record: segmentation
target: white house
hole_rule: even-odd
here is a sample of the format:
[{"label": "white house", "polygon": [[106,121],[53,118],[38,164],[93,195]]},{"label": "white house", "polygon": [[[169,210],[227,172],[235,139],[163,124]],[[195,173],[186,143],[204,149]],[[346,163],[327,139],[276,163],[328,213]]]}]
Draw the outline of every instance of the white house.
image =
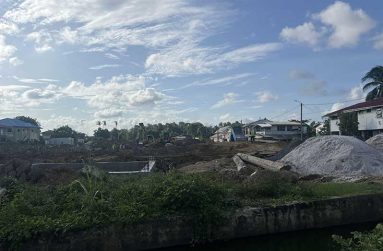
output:
[{"label": "white house", "polygon": [[[299,138],[301,134],[301,126],[300,122],[290,121],[281,122],[279,121],[271,121],[266,119],[256,121],[248,124],[244,126],[244,133],[249,139],[254,138],[263,138],[284,139],[288,139]],[[307,127],[304,123],[303,128],[303,134],[307,134]]]},{"label": "white house", "polygon": [[40,127],[23,121],[22,120],[6,118],[0,120],[0,140],[5,141],[38,141],[40,138]]},{"label": "white house", "polygon": [[217,142],[227,142],[236,141],[236,135],[232,127],[230,126],[226,126],[218,129],[210,138],[212,141]]},{"label": "white house", "polygon": [[75,145],[75,139],[70,137],[66,137],[68,138],[50,138],[45,140],[45,144],[48,145]]},{"label": "white house", "polygon": [[342,113],[357,112],[358,122],[358,128],[361,133],[362,138],[366,139],[376,135],[383,132],[383,118],[382,114],[383,110],[383,98],[379,98],[374,100],[362,102],[357,104],[352,105],[330,113],[329,113],[324,116],[330,119],[330,128],[331,134],[340,134],[339,125],[339,117]]}]

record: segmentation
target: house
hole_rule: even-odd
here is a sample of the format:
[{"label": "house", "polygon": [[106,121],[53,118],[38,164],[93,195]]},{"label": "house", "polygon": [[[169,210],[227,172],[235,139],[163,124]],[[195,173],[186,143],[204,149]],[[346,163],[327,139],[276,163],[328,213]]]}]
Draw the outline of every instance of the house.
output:
[{"label": "house", "polygon": [[339,118],[342,113],[347,113],[356,112],[358,121],[358,129],[360,132],[362,138],[367,139],[380,133],[383,133],[383,115],[382,117],[383,109],[383,98],[372,100],[359,103],[329,113],[324,116],[330,119],[330,130],[331,134],[337,135],[341,134],[339,128]]},{"label": "house", "polygon": [[75,145],[75,139],[70,137],[65,137],[67,138],[50,138],[45,140],[45,144],[48,145],[56,145],[54,146],[61,145]]},{"label": "house", "polygon": [[210,138],[212,141],[217,142],[229,142],[236,141],[236,135],[232,127],[230,126],[226,126],[219,128]]},{"label": "house", "polygon": [[[274,139],[287,140],[295,138],[299,138],[301,134],[301,126],[300,122],[290,121],[283,122],[277,121],[273,121],[266,119],[259,120],[248,124],[244,126],[244,131],[245,135],[250,139],[259,138],[270,138]],[[307,134],[307,125],[303,125],[303,134]]]},{"label": "house", "polygon": [[6,118],[0,120],[0,140],[3,141],[13,141],[17,142],[24,141],[39,141],[40,137],[40,127],[30,123],[25,122],[21,120],[15,119]]}]

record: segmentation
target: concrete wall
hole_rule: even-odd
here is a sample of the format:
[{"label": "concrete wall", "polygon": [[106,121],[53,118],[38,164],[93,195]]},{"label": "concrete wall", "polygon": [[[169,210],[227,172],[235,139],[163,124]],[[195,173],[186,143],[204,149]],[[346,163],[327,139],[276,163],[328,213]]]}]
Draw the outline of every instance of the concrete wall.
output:
[{"label": "concrete wall", "polygon": [[[241,209],[233,215],[228,216],[226,220],[222,220],[220,226],[210,227],[209,236],[210,240],[223,240],[292,231],[360,223],[367,222],[375,222],[383,220],[383,193],[374,195],[365,195],[342,198],[336,198],[324,200],[283,205],[274,207],[254,208]],[[141,250],[190,244],[193,239],[193,225],[190,220],[179,217],[144,222],[125,226],[112,226],[105,228],[95,228],[90,230],[67,233],[62,236],[57,236],[53,234],[42,235],[38,240],[31,241],[22,245],[21,249],[26,250]],[[0,246],[0,251],[6,248]]]}]

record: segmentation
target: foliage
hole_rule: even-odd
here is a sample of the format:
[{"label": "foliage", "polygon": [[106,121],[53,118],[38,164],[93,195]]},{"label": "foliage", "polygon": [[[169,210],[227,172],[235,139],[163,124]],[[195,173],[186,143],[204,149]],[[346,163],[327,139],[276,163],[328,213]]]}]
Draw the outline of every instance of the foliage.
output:
[{"label": "foliage", "polygon": [[29,123],[36,126],[40,126],[40,124],[37,120],[37,119],[26,116],[18,116],[14,118],[22,121],[23,121],[27,123]]},{"label": "foliage", "polygon": [[340,236],[333,236],[333,238],[339,246],[341,251],[378,251],[382,250],[383,244],[383,224],[379,224],[370,232],[363,233],[361,232],[353,232],[351,238],[344,238]]},{"label": "foliage", "polygon": [[65,138],[69,137],[74,138],[84,138],[85,136],[85,134],[77,132],[67,125],[63,126],[62,126],[53,130],[52,133],[51,137],[56,138]]},{"label": "foliage", "polygon": [[363,82],[370,81],[364,85],[363,90],[365,91],[369,89],[374,88],[367,94],[366,99],[366,101],[371,100],[378,98],[383,97],[383,66],[375,66],[368,72],[365,75],[362,79]]},{"label": "foliage", "polygon": [[339,117],[339,129],[342,135],[353,136],[359,136],[358,123],[358,119],[357,112],[351,112],[347,113],[342,113]]},{"label": "foliage", "polygon": [[331,134],[330,125],[330,120],[328,117],[323,123],[323,127],[320,129],[319,134],[323,136],[324,135],[329,135]]},{"label": "foliage", "polygon": [[0,186],[7,189],[5,200],[1,200],[0,215],[0,243],[17,244],[45,233],[54,233],[58,235],[70,231],[107,226],[113,224],[128,224],[144,220],[157,219],[166,217],[183,216],[192,219],[195,241],[202,241],[209,238],[209,227],[220,223],[224,215],[239,207],[280,202],[301,200],[348,194],[358,194],[364,192],[382,191],[381,186],[360,183],[334,184],[330,183],[326,184],[299,183],[288,177],[277,173],[269,173],[256,182],[223,181],[219,175],[187,174],[172,172],[165,174],[155,173],[145,176],[114,177],[105,175],[100,171],[91,166],[86,166],[85,177],[73,182],[69,185],[51,186],[40,186],[17,182],[15,179],[4,178],[0,180]]},{"label": "foliage", "polygon": [[111,138],[110,137],[110,131],[109,133],[108,129],[103,129],[99,127],[98,129],[94,131],[94,136],[97,137],[107,139]]}]

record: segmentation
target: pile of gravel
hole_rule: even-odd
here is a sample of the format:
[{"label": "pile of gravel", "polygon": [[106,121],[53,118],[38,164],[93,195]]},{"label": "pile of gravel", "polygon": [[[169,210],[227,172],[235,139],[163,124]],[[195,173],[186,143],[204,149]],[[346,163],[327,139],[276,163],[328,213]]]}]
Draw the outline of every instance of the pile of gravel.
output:
[{"label": "pile of gravel", "polygon": [[372,176],[383,176],[383,153],[360,140],[356,138],[347,136],[322,136],[311,138],[307,140],[280,160],[292,166],[292,170],[302,175],[308,175],[317,174],[325,176],[329,176],[342,179],[357,178]]},{"label": "pile of gravel", "polygon": [[375,136],[370,138],[367,140],[366,141],[367,144],[381,151],[383,151],[383,134],[379,134]]}]

